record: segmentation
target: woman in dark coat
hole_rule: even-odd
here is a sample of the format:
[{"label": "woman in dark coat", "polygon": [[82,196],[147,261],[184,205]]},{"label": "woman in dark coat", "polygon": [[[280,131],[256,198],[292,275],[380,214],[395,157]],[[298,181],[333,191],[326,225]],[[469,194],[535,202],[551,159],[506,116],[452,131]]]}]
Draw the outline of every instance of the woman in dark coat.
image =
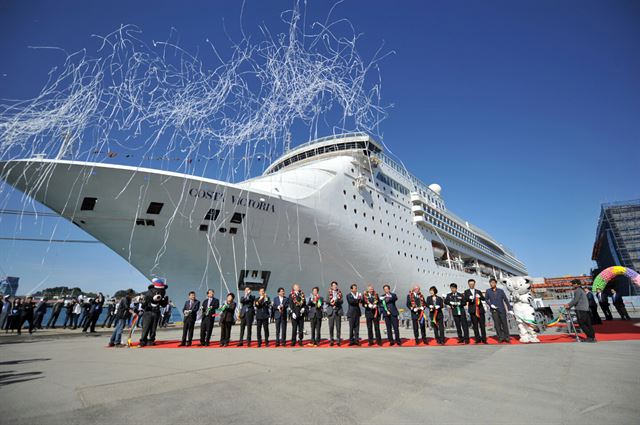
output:
[{"label": "woman in dark coat", "polygon": [[225,304],[221,308],[220,318],[221,334],[220,347],[228,346],[230,337],[231,329],[235,321],[234,313],[235,315],[236,304],[234,300],[236,296],[232,293],[228,293]]}]

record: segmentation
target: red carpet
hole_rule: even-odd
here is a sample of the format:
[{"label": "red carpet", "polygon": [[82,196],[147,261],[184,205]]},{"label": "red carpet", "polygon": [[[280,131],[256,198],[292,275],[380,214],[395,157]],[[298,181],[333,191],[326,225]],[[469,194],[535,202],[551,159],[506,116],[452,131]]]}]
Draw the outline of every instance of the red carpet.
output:
[{"label": "red carpet", "polygon": [[[606,321],[601,325],[595,325],[597,341],[640,340],[640,319],[634,319],[630,321],[622,321],[618,320],[610,321]],[[552,329],[545,334],[539,336],[541,343],[559,343],[576,342],[575,336],[564,333],[563,328],[559,328],[557,333]],[[210,347],[204,347],[200,345],[199,341],[194,340],[192,347],[178,347],[180,340],[166,340],[164,341],[156,341],[156,345],[144,348],[182,348],[186,349],[219,348],[219,341],[212,341]],[[375,345],[369,346],[366,339],[361,340],[361,346],[350,346],[343,340],[341,347],[335,346],[331,347],[328,340],[323,339],[319,347],[311,347],[307,345],[309,341],[305,340],[302,347],[296,346],[296,348],[307,348],[311,349],[332,348],[382,348]],[[251,347],[247,347],[246,344],[242,347],[237,347],[238,341],[232,341],[229,346],[224,348],[257,348],[257,341],[252,341]],[[402,347],[416,347],[414,339],[403,339],[403,343]],[[263,344],[262,348],[293,348],[287,340],[287,347],[276,347],[275,342],[271,339],[269,347],[267,347]],[[448,346],[465,345],[457,343],[457,338],[448,338],[445,345]],[[488,345],[495,345],[499,344],[494,337],[488,337]],[[433,338],[429,338],[427,346],[439,346]],[[512,337],[511,341],[511,345],[520,344],[517,337]],[[385,339],[382,347],[390,348],[390,346],[387,340]],[[473,339],[469,345],[475,345]],[[137,342],[132,346],[138,346]],[[418,346],[425,346],[423,343]]]}]

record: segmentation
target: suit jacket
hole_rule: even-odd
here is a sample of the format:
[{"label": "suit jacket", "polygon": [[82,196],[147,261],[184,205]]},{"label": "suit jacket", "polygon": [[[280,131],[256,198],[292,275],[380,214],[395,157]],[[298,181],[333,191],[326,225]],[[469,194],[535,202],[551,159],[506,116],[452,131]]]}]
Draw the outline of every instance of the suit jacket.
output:
[{"label": "suit jacket", "polygon": [[264,299],[256,298],[255,304],[256,318],[258,320],[266,320],[271,316],[270,311],[271,301],[266,294]]},{"label": "suit jacket", "polygon": [[461,316],[463,313],[467,303],[466,297],[462,294],[458,292],[454,293],[452,292],[447,294],[444,301],[446,305],[451,306],[452,310],[454,316]]},{"label": "suit jacket", "polygon": [[330,299],[331,295],[329,295],[327,299],[327,313],[329,317],[337,316],[341,316],[344,314],[343,309],[343,307],[344,299],[336,300],[334,304],[333,305],[330,303]]},{"label": "suit jacket", "polygon": [[279,296],[276,296],[273,301],[273,317],[277,320],[282,319],[286,320],[287,316],[287,310],[289,306],[289,298],[285,296],[283,297],[282,304]]},{"label": "suit jacket", "polygon": [[612,297],[612,304],[615,306],[624,306],[624,302],[623,297],[619,294],[613,294]]},{"label": "suit jacket", "polygon": [[[301,305],[297,305],[293,298],[294,294],[291,294],[289,300],[289,306],[291,310],[292,314],[296,314],[296,317],[299,318],[304,314],[301,310],[306,307],[306,301],[303,300]],[[304,294],[301,290],[299,295],[304,296]]]},{"label": "suit jacket", "polygon": [[[234,315],[236,307],[236,304],[233,300],[232,302],[228,304],[226,308],[221,312],[220,317],[220,322],[227,323],[234,323],[235,321]],[[224,305],[221,307],[224,308]]]},{"label": "suit jacket", "polygon": [[485,314],[484,306],[482,302],[485,299],[483,294],[479,289],[475,289],[475,296],[472,296],[472,292],[471,289],[465,289],[464,294],[468,308],[469,315],[475,315],[476,310],[475,299],[479,298],[481,302],[479,304],[479,310],[480,314]]},{"label": "suit jacket", "polygon": [[[364,306],[365,312],[365,317],[370,319],[375,317],[378,312],[379,304],[379,296],[376,294],[371,294],[371,297],[367,291],[363,295],[362,305]],[[373,304],[373,308],[369,308],[367,304]]]},{"label": "suit jacket", "polygon": [[351,292],[349,292],[346,297],[348,305],[347,318],[357,318],[361,317],[361,312],[360,308],[361,300],[355,298]]},{"label": "suit jacket", "polygon": [[252,294],[248,296],[242,296],[240,300],[241,305],[240,314],[241,318],[246,316],[248,319],[252,319],[254,314],[254,308],[255,298]]},{"label": "suit jacket", "polygon": [[315,318],[318,319],[322,319],[322,306],[324,305],[324,301],[323,297],[319,296],[320,307],[318,307],[316,302],[313,301],[313,295],[311,295],[309,299],[307,304],[308,308],[308,319],[310,320]]},{"label": "suit jacket", "polygon": [[[397,317],[399,316],[399,312],[396,305],[397,297],[396,293],[389,293],[389,295],[382,294],[380,297],[380,309],[381,313],[385,316],[390,316]],[[382,300],[386,305],[387,308],[385,312]]]},{"label": "suit jacket", "polygon": [[199,310],[200,306],[200,301],[196,300],[193,301],[193,304],[190,308],[190,300],[187,300],[184,305],[183,310],[183,314],[185,314],[184,319],[184,321],[195,321],[197,317],[197,311]]},{"label": "suit jacket", "polygon": [[597,305],[594,294],[592,292],[588,292],[587,295],[587,297],[590,309],[591,308],[597,308]]},{"label": "suit jacket", "polygon": [[[202,315],[203,318],[207,317],[211,318],[215,320],[216,311],[219,307],[219,300],[214,297],[210,299],[208,298],[201,303]],[[209,311],[207,314],[207,310]]]},{"label": "suit jacket", "polygon": [[[409,309],[411,313],[412,319],[418,319],[420,315],[420,310],[416,311],[418,312],[413,311],[411,301],[411,293],[407,295],[406,301],[406,305],[408,309]],[[426,308],[426,297],[425,300],[425,305],[422,305],[422,302],[419,296],[415,296],[415,305],[417,308],[424,307]]]},{"label": "suit jacket", "polygon": [[47,302],[41,301],[36,305],[35,313],[45,314],[46,313],[48,306]]},{"label": "suit jacket", "polygon": [[444,314],[444,301],[442,297],[436,295],[435,301],[430,294],[425,300],[428,308],[430,318],[433,319],[436,311],[439,317],[443,317],[440,315]]},{"label": "suit jacket", "polygon": [[598,301],[601,306],[608,306],[609,304],[608,296],[602,292],[598,293],[596,293],[596,297]]}]

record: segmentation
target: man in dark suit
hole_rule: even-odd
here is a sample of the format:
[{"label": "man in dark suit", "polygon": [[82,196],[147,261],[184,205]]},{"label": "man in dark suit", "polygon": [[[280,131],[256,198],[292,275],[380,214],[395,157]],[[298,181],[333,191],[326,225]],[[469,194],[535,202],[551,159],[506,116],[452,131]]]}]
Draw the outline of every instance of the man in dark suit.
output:
[{"label": "man in dark suit", "polygon": [[262,347],[262,330],[264,330],[265,346],[269,347],[269,329],[268,329],[271,305],[271,301],[267,295],[264,288],[260,288],[258,297],[254,304],[256,313],[257,335],[258,347]]},{"label": "man in dark suit", "polygon": [[588,301],[593,325],[598,325],[603,323],[599,315],[598,310],[598,305],[596,301],[595,297],[590,288],[584,288]]},{"label": "man in dark suit", "polygon": [[245,287],[244,294],[240,299],[241,308],[240,311],[240,334],[238,347],[243,346],[245,329],[247,333],[247,346],[250,347],[251,343],[252,329],[254,317],[254,309],[255,297],[251,293],[251,287]]},{"label": "man in dark suit", "polygon": [[200,344],[203,346],[209,346],[215,320],[216,311],[219,307],[219,300],[213,296],[216,294],[213,290],[207,290],[207,298],[202,303],[202,308],[201,306],[202,314],[200,336]]},{"label": "man in dark suit", "polygon": [[380,328],[379,301],[379,295],[374,291],[373,286],[369,285],[366,292],[363,295],[363,304],[365,311],[365,315],[367,327],[368,339],[368,345],[372,347],[373,343],[374,331],[377,345],[381,347],[382,343]]},{"label": "man in dark suit", "polygon": [[606,320],[611,320],[613,319],[612,314],[610,309],[610,305],[608,299],[608,297],[599,287],[596,291],[596,297],[601,309],[602,309],[603,313],[605,316]]},{"label": "man in dark suit", "polygon": [[42,322],[47,310],[48,306],[48,302],[46,297],[43,297],[36,305],[35,310],[34,327],[37,329],[42,329]]},{"label": "man in dark suit", "polygon": [[[341,344],[341,325],[343,313],[343,298],[342,293],[338,286],[338,282],[332,281],[328,293],[327,301],[328,307],[327,312],[330,337],[330,346],[333,346],[336,342],[339,347]],[[334,337],[334,328],[335,330],[335,340]]]},{"label": "man in dark suit", "polygon": [[446,295],[445,302],[451,309],[457,331],[458,339],[458,343],[462,343],[469,344],[469,331],[465,307],[466,309],[466,297],[457,291],[457,283],[451,283],[450,286],[451,292]]},{"label": "man in dark suit", "polygon": [[307,305],[308,309],[308,318],[311,324],[311,340],[308,346],[315,347],[319,346],[321,337],[321,328],[323,313],[323,309],[324,299],[320,296],[318,287],[313,288]]},{"label": "man in dark suit", "polygon": [[629,315],[626,309],[623,298],[620,294],[618,294],[616,288],[611,288],[612,296],[612,303],[616,309],[622,320],[631,320]]},{"label": "man in dark suit", "polygon": [[416,285],[408,295],[406,304],[411,313],[414,337],[416,345],[420,344],[419,333],[419,329],[422,337],[422,342],[426,344],[427,343],[426,330],[425,324],[427,320],[424,313],[426,306],[425,298],[421,292],[420,287]]},{"label": "man in dark suit", "polygon": [[278,290],[278,295],[273,302],[273,316],[276,326],[276,348],[281,344],[286,347],[287,312],[289,305],[289,299],[285,295],[285,289],[281,287]]},{"label": "man in dark suit", "polygon": [[475,342],[487,344],[485,318],[485,311],[483,303],[484,297],[481,291],[475,288],[476,281],[473,279],[469,279],[468,282],[469,289],[465,290],[464,294],[472,324],[474,330]]},{"label": "man in dark suit", "polygon": [[352,284],[350,288],[350,292],[347,296],[348,309],[347,316],[349,323],[350,332],[349,341],[350,339],[349,346],[360,345],[359,330],[361,313],[360,306],[362,302],[362,295],[357,290],[357,284]]},{"label": "man in dark suit", "polygon": [[64,306],[64,299],[60,298],[54,305],[52,309],[52,313],[49,319],[46,327],[48,328],[55,329],[56,327],[56,323],[61,312]]},{"label": "man in dark suit", "polygon": [[401,345],[402,343],[399,333],[399,312],[396,306],[397,297],[395,293],[392,293],[388,284],[383,285],[384,294],[380,298],[380,311],[384,318],[389,342],[392,347],[394,344]]},{"label": "man in dark suit", "polygon": [[18,330],[22,329],[24,323],[28,321],[29,325],[28,330],[31,335],[34,329],[34,314],[35,304],[33,301],[33,297],[27,296],[25,300],[22,304],[22,309],[20,310],[19,325]]},{"label": "man in dark suit", "polygon": [[289,298],[290,300],[290,304],[292,323],[292,333],[291,342],[292,346],[296,346],[296,337],[299,346],[303,346],[304,326],[304,316],[306,309],[306,304],[305,295],[298,284],[294,284]]},{"label": "man in dark suit", "polygon": [[192,342],[195,324],[197,317],[197,313],[200,307],[200,301],[196,300],[196,295],[194,291],[190,291],[189,294],[189,299],[185,303],[183,310],[183,329],[182,340],[179,346],[191,346]]}]

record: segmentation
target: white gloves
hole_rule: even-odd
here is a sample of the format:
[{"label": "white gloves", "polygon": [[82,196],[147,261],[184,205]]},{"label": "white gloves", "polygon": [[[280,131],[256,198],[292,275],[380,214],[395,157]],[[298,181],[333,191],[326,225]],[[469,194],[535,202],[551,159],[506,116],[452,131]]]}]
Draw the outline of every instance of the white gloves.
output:
[{"label": "white gloves", "polygon": [[292,317],[295,321],[297,319],[297,315],[294,313],[292,313]]},{"label": "white gloves", "polygon": [[299,312],[304,313],[305,310],[304,307],[299,310],[301,311]]}]

